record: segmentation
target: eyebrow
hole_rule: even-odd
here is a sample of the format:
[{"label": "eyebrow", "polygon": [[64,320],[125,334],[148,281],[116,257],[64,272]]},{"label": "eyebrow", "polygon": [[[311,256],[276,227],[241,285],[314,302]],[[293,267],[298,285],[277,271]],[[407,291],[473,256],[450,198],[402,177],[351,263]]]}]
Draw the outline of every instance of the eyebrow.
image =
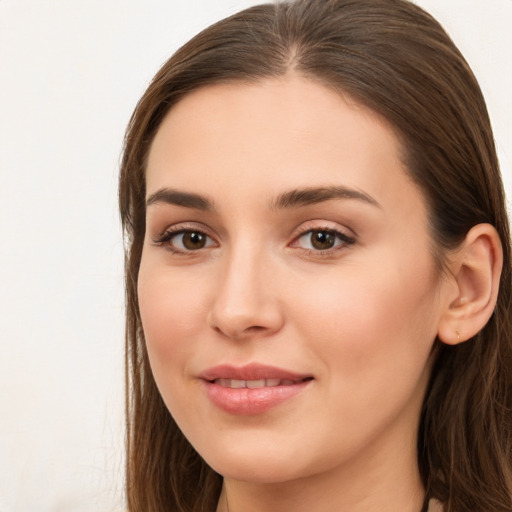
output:
[{"label": "eyebrow", "polygon": [[[355,199],[380,208],[382,207],[373,197],[363,191],[343,186],[329,186],[325,187],[311,187],[300,189],[295,189],[282,193],[274,200],[270,204],[271,209],[281,209],[296,208],[319,203],[335,199]],[[214,210],[213,201],[202,195],[169,188],[162,188],[150,195],[146,201],[146,206],[162,203],[200,210],[201,211],[210,211]]]},{"label": "eyebrow", "polygon": [[355,199],[377,207],[382,208],[380,204],[370,195],[362,191],[344,186],[328,186],[324,187],[316,187],[290,190],[280,195],[271,203],[271,209],[282,209],[295,208],[319,203],[335,199]]},{"label": "eyebrow", "polygon": [[168,188],[162,188],[150,195],[146,201],[146,206],[161,203],[180,206],[205,211],[213,210],[213,202],[206,197],[198,194],[186,192]]}]

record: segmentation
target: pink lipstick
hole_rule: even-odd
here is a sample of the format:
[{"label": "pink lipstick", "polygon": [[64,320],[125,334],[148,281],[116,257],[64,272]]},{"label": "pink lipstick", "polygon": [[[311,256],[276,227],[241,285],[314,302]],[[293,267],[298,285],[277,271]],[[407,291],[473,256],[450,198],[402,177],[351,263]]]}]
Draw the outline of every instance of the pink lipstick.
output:
[{"label": "pink lipstick", "polygon": [[305,389],[313,379],[312,375],[299,374],[278,368],[254,363],[241,367],[222,365],[211,368],[202,373],[200,377],[204,383],[208,397],[214,404],[228,413],[242,415],[252,415],[264,412],[295,396]]}]

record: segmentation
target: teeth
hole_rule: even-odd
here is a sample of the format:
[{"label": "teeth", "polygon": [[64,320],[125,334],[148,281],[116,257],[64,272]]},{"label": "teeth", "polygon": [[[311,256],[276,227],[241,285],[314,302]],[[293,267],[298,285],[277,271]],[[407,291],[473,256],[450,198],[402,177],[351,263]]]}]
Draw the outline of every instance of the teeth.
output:
[{"label": "teeth", "polygon": [[256,380],[246,381],[246,387],[252,389],[260,388],[265,387],[266,381],[265,383],[265,379],[260,379],[262,380]]},{"label": "teeth", "polygon": [[269,387],[286,386],[295,384],[295,381],[288,379],[268,379],[250,380],[224,379],[216,379],[215,381],[219,386],[235,389],[245,388],[254,389]]},{"label": "teeth", "polygon": [[235,389],[242,388],[246,387],[246,381],[242,380],[237,380],[233,379],[232,381],[231,379],[231,383],[230,387]]}]

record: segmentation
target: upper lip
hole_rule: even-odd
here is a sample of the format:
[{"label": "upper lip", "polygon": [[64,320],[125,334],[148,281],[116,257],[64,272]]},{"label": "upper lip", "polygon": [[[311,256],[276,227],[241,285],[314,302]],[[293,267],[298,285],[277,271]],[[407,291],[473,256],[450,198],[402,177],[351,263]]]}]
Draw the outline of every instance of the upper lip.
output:
[{"label": "upper lip", "polygon": [[222,364],[208,369],[201,373],[200,378],[207,381],[214,381],[218,379],[248,380],[274,379],[300,381],[309,378],[313,375],[296,373],[285,369],[258,363],[251,363],[243,366],[237,366],[226,364]]}]

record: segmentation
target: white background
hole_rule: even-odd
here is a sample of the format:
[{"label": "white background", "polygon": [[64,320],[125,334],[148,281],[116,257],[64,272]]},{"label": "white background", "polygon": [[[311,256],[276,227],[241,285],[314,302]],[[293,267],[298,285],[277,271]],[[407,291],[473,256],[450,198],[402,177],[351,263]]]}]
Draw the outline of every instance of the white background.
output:
[{"label": "white background", "polygon": [[[109,512],[123,509],[123,314],[122,245],[116,203],[118,165],[124,128],[138,98],[159,66],[181,44],[209,23],[259,1],[243,0],[0,0],[0,512]],[[488,100],[508,195],[512,197],[512,0],[418,0],[444,24],[473,67]]]}]

